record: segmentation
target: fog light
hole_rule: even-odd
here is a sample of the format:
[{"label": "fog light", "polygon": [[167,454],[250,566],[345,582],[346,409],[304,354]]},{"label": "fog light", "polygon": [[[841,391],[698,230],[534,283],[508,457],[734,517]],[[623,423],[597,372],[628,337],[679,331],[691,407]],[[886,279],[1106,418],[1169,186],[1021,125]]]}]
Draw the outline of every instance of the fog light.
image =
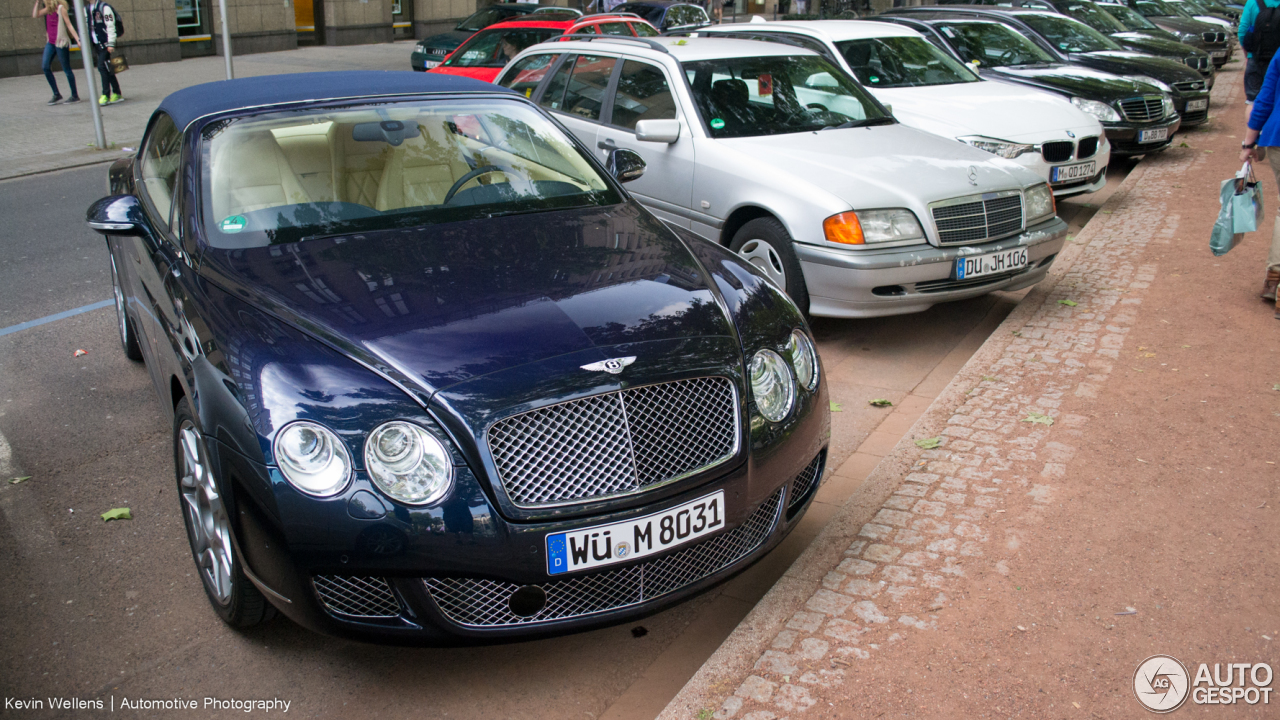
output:
[{"label": "fog light", "polygon": [[513,592],[509,599],[509,609],[514,615],[525,618],[537,615],[546,605],[546,595],[544,590],[537,586],[528,585],[520,588]]}]

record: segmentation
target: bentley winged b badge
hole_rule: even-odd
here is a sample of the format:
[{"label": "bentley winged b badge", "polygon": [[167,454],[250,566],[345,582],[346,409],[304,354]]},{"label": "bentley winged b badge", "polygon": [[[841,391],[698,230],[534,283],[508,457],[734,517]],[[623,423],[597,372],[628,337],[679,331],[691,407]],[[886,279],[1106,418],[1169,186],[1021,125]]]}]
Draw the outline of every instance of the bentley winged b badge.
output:
[{"label": "bentley winged b badge", "polygon": [[603,371],[612,374],[620,374],[623,370],[637,359],[635,355],[630,357],[613,358],[580,366],[582,369],[590,371]]}]

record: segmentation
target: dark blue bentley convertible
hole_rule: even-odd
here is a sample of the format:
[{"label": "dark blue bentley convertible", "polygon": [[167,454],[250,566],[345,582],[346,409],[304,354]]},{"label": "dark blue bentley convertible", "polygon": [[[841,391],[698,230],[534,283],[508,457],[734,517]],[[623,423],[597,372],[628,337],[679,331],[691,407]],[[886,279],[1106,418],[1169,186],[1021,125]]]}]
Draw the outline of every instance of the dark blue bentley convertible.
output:
[{"label": "dark blue bentley convertible", "polygon": [[318,631],[370,640],[434,644],[492,641],[574,631],[640,617],[721,582],[768,552],[795,525],[819,486],[829,435],[828,399],[809,330],[795,306],[747,263],[715,244],[664,225],[630,198],[620,184],[644,172],[638,154],[614,149],[602,165],[551,117],[523,97],[488,84],[445,76],[347,72],[243,79],[188,88],[166,98],[152,118],[138,154],[110,168],[111,194],[88,209],[88,223],[107,237],[123,351],[146,366],[172,418],[176,475],[192,552],[208,597],[225,622],[245,628],[280,612]]}]

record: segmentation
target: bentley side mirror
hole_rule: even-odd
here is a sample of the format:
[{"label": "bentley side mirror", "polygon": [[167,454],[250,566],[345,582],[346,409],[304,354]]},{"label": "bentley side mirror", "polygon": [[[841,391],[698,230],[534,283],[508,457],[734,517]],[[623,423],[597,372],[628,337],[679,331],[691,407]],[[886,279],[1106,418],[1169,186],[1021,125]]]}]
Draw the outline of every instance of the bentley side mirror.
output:
[{"label": "bentley side mirror", "polygon": [[636,139],[640,141],[670,144],[674,143],[679,139],[681,132],[680,120],[675,119],[651,119],[638,121],[635,127]]},{"label": "bentley side mirror", "polygon": [[634,151],[626,148],[617,148],[610,151],[606,163],[606,170],[621,183],[626,183],[639,178],[644,174],[646,165],[642,157]]},{"label": "bentley side mirror", "polygon": [[138,198],[133,195],[116,195],[103,198],[93,203],[87,211],[86,219],[90,228],[104,235],[134,236],[143,234],[145,225],[144,213]]}]

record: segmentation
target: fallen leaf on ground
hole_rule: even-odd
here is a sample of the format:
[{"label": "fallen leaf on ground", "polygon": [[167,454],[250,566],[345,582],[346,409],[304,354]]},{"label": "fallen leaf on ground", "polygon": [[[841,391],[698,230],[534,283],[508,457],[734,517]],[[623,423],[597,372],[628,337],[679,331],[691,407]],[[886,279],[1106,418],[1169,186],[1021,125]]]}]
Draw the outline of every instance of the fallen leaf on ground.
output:
[{"label": "fallen leaf on ground", "polygon": [[[1075,708],[1079,709],[1081,707],[1079,704],[1079,703],[1073,701],[1072,704]],[[1185,147],[1185,142],[1184,145]]]},{"label": "fallen leaf on ground", "polygon": [[1036,412],[1029,412],[1027,417],[1022,420],[1022,422],[1037,423],[1047,425],[1055,424],[1053,418],[1042,413]]},{"label": "fallen leaf on ground", "polygon": [[132,518],[130,508],[114,508],[102,514],[101,516],[104,522],[114,520],[131,520]]},{"label": "fallen leaf on ground", "polygon": [[1079,306],[1077,302],[1067,299],[1063,299],[1058,301],[1058,303],[1066,306],[1073,307]]},{"label": "fallen leaf on ground", "polygon": [[982,376],[982,381],[987,381],[998,382],[1000,378],[993,376],[986,375]]},{"label": "fallen leaf on ground", "polygon": [[890,400],[881,398],[869,400],[870,405],[878,407],[883,407],[892,406],[893,403]]},{"label": "fallen leaf on ground", "polygon": [[81,349],[77,349],[74,353],[74,357],[76,357],[83,356],[88,354],[86,350]]},{"label": "fallen leaf on ground", "polygon": [[1016,330],[1015,331],[1011,331],[1011,334],[1015,336],[1021,336],[1021,332]]},{"label": "fallen leaf on ground", "polygon": [[829,401],[829,408],[831,412],[842,412],[842,405],[833,401]]},{"label": "fallen leaf on ground", "polygon": [[940,443],[940,437],[933,437],[916,440],[914,441],[915,445],[924,449],[930,449],[937,448]]},{"label": "fallen leaf on ground", "polygon": [[30,479],[33,476],[24,476],[20,477],[15,477],[10,479],[9,482],[11,484],[20,484]]}]

